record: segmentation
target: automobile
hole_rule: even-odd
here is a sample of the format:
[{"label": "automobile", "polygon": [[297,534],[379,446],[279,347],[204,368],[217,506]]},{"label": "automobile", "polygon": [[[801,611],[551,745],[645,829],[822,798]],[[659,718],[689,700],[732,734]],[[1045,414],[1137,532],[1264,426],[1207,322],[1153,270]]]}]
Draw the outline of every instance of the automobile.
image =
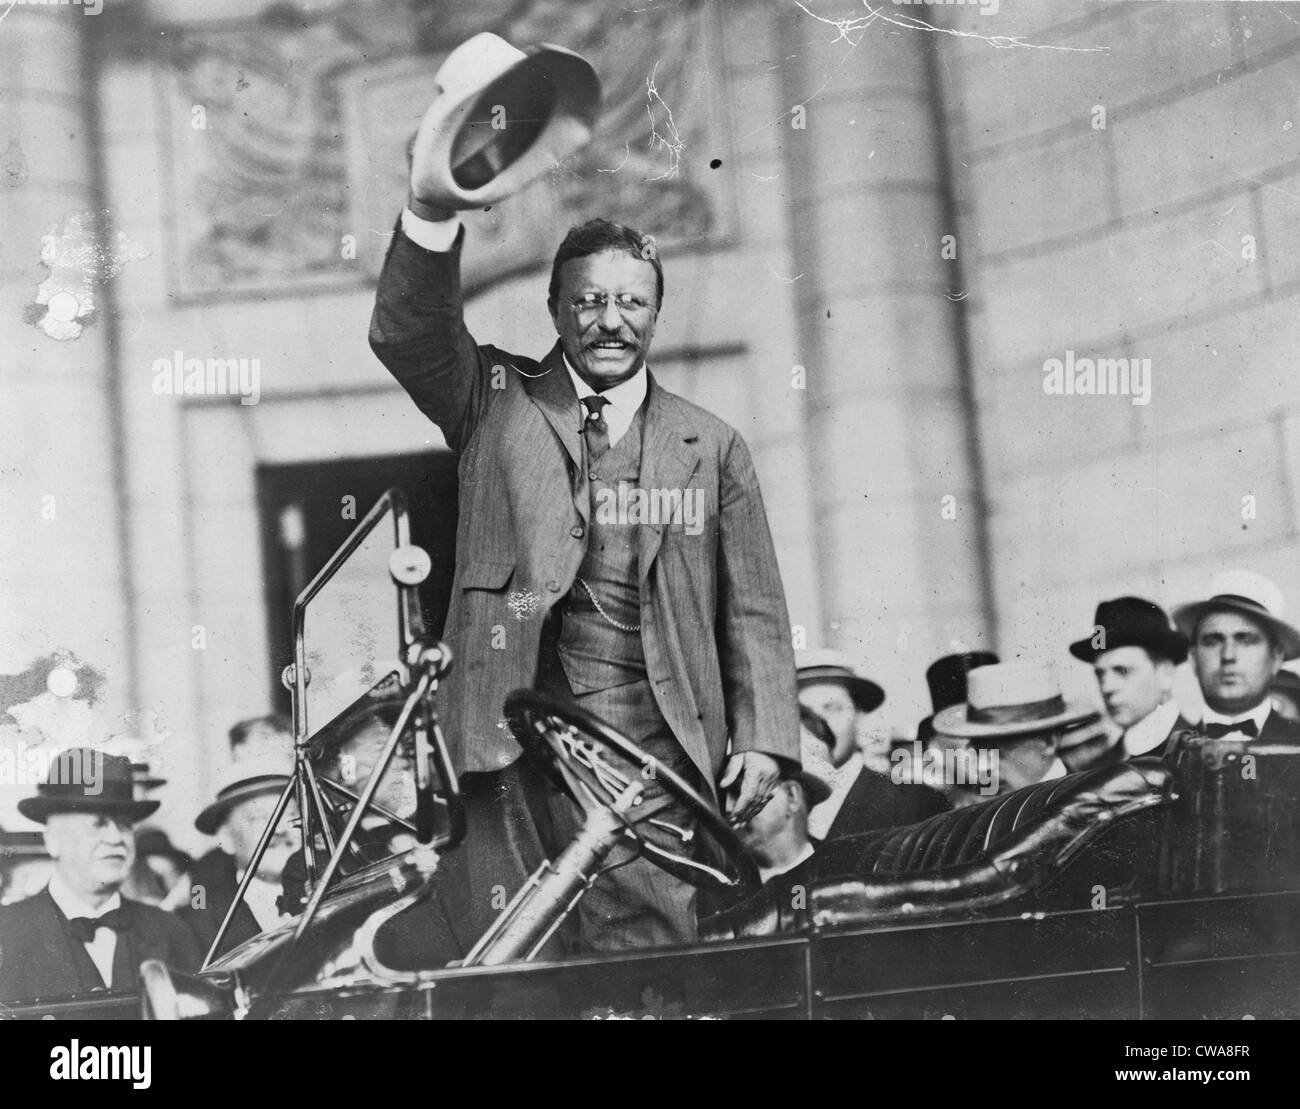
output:
[{"label": "automobile", "polygon": [[[759,885],[756,867],[712,802],[592,714],[526,690],[515,690],[502,708],[510,730],[584,811],[584,825],[560,856],[543,864],[470,949],[449,959],[425,945],[435,916],[438,871],[466,836],[459,790],[437,714],[437,683],[455,663],[449,647],[426,636],[418,588],[429,572],[429,556],[411,544],[405,497],[387,491],[296,600],[293,613],[295,656],[283,675],[293,697],[296,769],[263,835],[258,857],[295,801],[302,828],[304,880],[299,913],[229,951],[218,933],[201,971],[185,975],[154,960],[142,965],[143,991],[23,1002],[8,1008],[14,1018],[288,1019],[1221,1018],[1300,1017],[1300,747],[1186,734],[1175,757],[1084,770],[916,823],[823,844],[817,875],[793,891]],[[704,920],[698,944],[547,961],[538,956],[620,841],[638,843],[657,864],[727,901],[728,909]],[[376,766],[357,790],[318,771],[323,754],[378,707],[392,726]],[[638,786],[651,773],[696,813],[701,831],[671,852],[639,838],[638,827],[657,818]],[[402,816],[376,801],[381,780],[400,750],[413,768],[414,809]],[[374,857],[361,849],[367,819],[386,821],[411,846]]]}]

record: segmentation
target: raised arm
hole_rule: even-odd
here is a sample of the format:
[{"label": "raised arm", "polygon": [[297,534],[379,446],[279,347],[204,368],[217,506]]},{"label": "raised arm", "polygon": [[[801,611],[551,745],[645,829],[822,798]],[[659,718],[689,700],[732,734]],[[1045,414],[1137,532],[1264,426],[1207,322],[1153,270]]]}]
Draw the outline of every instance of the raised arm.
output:
[{"label": "raised arm", "polygon": [[451,448],[459,453],[473,433],[489,386],[492,359],[475,344],[464,323],[460,273],[460,253],[465,231],[458,229],[449,250],[431,250],[417,244],[400,225],[396,230],[380,276],[369,332],[370,347],[421,409],[442,430]]}]

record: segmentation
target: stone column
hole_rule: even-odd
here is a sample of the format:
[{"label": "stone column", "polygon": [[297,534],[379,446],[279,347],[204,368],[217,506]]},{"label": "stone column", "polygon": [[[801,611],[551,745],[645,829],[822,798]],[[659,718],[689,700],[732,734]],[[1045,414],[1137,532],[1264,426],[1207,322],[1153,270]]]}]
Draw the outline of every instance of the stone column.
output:
[{"label": "stone column", "polygon": [[[84,46],[95,22],[80,6],[16,6],[6,12],[0,36],[0,369],[5,431],[0,443],[0,673],[20,673],[37,657],[68,650],[104,678],[95,710],[98,720],[112,723],[132,700],[131,629],[124,593],[120,441],[103,279],[114,245],[103,240],[94,218],[102,202],[96,186],[97,142],[93,88]],[[7,823],[10,797],[32,792],[18,787],[0,800],[0,823]],[[87,738],[79,734],[47,736],[55,744]]]},{"label": "stone column", "polygon": [[[836,41],[837,28],[795,9],[784,20],[783,78],[788,112],[785,143],[792,241],[801,360],[807,370],[805,410],[825,625],[821,644],[845,650],[886,688],[888,701],[872,723],[909,730],[929,708],[923,670],[931,660],[951,650],[990,646],[992,633],[979,472],[962,325],[953,297],[960,297],[960,237],[947,188],[944,126],[934,107],[939,95],[931,64],[932,36],[878,22],[848,30],[849,41]],[[861,19],[860,3],[818,5],[819,17]]]}]

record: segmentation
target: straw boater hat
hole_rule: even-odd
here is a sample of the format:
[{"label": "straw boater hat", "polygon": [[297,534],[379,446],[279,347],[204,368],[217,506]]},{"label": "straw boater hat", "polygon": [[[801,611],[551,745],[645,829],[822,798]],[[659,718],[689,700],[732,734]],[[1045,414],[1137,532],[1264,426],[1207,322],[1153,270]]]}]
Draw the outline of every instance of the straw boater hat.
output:
[{"label": "straw boater hat", "polygon": [[215,835],[224,822],[231,809],[245,800],[265,794],[280,794],[289,780],[283,759],[256,757],[237,762],[224,773],[218,784],[216,799],[201,811],[195,821],[195,827],[204,835]]},{"label": "straw boater hat", "polygon": [[1217,573],[1210,578],[1210,599],[1182,606],[1174,611],[1174,621],[1190,640],[1194,640],[1199,622],[1208,613],[1216,611],[1232,611],[1251,617],[1272,630],[1285,652],[1284,657],[1289,660],[1300,657],[1300,633],[1283,619],[1284,599],[1281,590],[1273,581],[1255,572],[1235,569]]},{"label": "straw boater hat", "polygon": [[1063,696],[1055,667],[1045,662],[1022,661],[981,666],[969,672],[966,703],[948,707],[935,715],[934,726],[939,733],[971,739],[1023,736],[1064,727],[1099,716],[1097,708],[1082,702],[1067,702]]},{"label": "straw boater hat", "polygon": [[1188,641],[1186,636],[1172,627],[1164,610],[1154,603],[1140,598],[1128,596],[1100,603],[1095,610],[1094,626],[1099,632],[1072,643],[1069,648],[1071,655],[1090,664],[1100,655],[1120,647],[1137,646],[1176,664],[1182,663],[1187,657]]},{"label": "straw boater hat", "polygon": [[495,34],[483,32],[460,44],[445,58],[434,80],[440,92],[421,121],[412,149],[411,187],[414,194],[425,203],[453,209],[475,208],[499,201],[550,169],[590,140],[600,103],[600,82],[591,64],[575,53],[550,44],[519,50]]},{"label": "straw boater hat", "polygon": [[67,812],[110,813],[122,815],[135,822],[157,811],[161,802],[136,800],[134,775],[129,759],[89,748],[68,748],[52,760],[46,781],[38,785],[36,796],[19,800],[17,808],[23,816],[43,824],[49,815]]},{"label": "straw boater hat", "polygon": [[847,689],[859,712],[871,713],[885,701],[885,693],[880,686],[860,676],[843,653],[829,649],[804,649],[796,651],[797,684],[799,688],[818,683],[839,683]]}]

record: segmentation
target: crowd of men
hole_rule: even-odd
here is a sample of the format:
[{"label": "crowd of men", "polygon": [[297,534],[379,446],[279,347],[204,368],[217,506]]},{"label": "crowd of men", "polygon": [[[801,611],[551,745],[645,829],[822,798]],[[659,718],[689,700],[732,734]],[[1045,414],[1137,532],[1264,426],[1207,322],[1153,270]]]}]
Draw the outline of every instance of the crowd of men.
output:
[{"label": "crowd of men", "polygon": [[[1124,596],[1098,604],[1093,627],[1068,648],[1095,676],[1100,701],[1067,698],[1050,660],[1002,661],[986,650],[936,659],[926,673],[934,710],[903,743],[874,740],[869,718],[885,701],[885,692],[836,651],[817,649],[795,654],[802,759],[783,760],[778,780],[762,805],[736,828],[766,884],[804,888],[816,875],[823,845],[874,829],[908,825],[1074,772],[1132,759],[1171,759],[1194,736],[1270,742],[1300,742],[1300,679],[1282,664],[1300,656],[1300,632],[1284,619],[1282,591],[1260,574],[1232,570],[1213,577],[1207,596],[1166,613],[1152,601]],[[42,825],[47,860],[43,887],[18,899],[11,883],[0,907],[0,1000],[136,988],[141,961],[154,956],[181,970],[196,970],[215,939],[291,771],[291,740],[286,719],[268,716],[236,725],[230,732],[230,766],[193,825],[217,845],[192,861],[145,823],[160,806],[147,796],[161,783],[125,758],[77,748],[64,753],[35,795],[19,803],[22,814]],[[291,806],[275,832],[218,949],[223,952],[283,921],[302,908],[304,876],[299,829]],[[408,747],[400,747],[359,835],[356,866],[401,852],[413,842],[400,820],[414,810]],[[351,788],[368,778],[395,722],[392,712],[372,710],[314,752],[318,771]],[[425,961],[444,964],[461,956],[475,937],[454,896],[437,898],[409,927]],[[1204,706],[1184,709],[1174,698],[1176,669],[1190,660]],[[945,759],[943,777],[916,775],[916,754],[922,751],[962,752],[966,759]],[[994,773],[982,779],[951,770],[987,758]],[[724,911],[731,903],[714,897],[701,903],[701,913]]]}]

